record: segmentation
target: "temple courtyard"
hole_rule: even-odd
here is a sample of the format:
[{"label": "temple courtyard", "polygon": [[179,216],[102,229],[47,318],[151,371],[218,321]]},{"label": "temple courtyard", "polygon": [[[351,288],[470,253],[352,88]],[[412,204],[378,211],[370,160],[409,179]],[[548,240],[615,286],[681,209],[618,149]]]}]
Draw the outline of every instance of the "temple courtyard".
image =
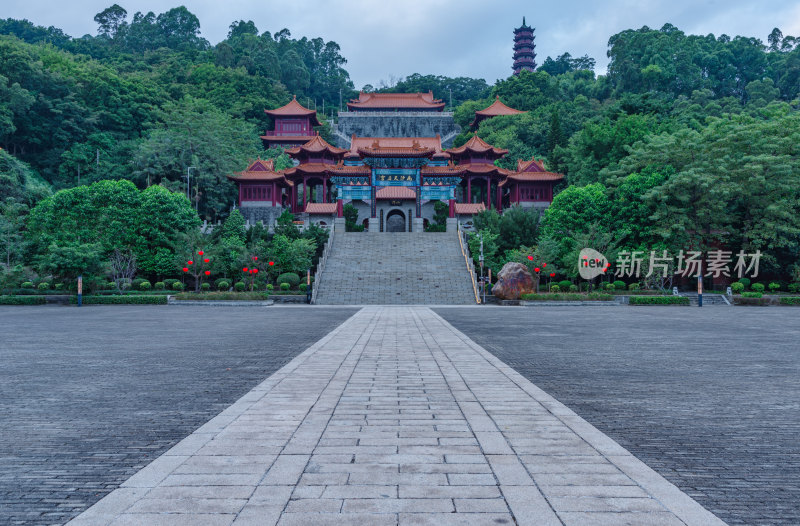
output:
[{"label": "temple courtyard", "polygon": [[130,524],[632,524],[799,524],[800,518],[800,328],[792,308],[587,307],[229,307],[122,306],[73,308],[49,307],[0,307],[0,519],[17,524]]}]

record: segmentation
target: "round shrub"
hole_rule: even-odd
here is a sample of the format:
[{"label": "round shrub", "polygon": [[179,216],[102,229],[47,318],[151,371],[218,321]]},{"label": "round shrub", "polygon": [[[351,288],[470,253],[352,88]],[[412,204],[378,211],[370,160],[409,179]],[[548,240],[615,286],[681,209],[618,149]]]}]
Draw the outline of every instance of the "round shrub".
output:
[{"label": "round shrub", "polygon": [[49,283],[45,282],[41,282],[37,287],[39,290],[44,291],[49,289],[50,288]]},{"label": "round shrub", "polygon": [[285,273],[278,276],[277,281],[279,284],[287,283],[290,285],[290,289],[298,286],[300,282],[300,278],[298,274],[294,273]]},{"label": "round shrub", "polygon": [[613,282],[614,289],[619,290],[625,290],[626,288],[626,284],[622,281],[618,280]]},{"label": "round shrub", "polygon": [[736,294],[740,294],[744,291],[745,287],[744,283],[739,282],[735,282],[731,284],[731,287],[732,293]]},{"label": "round shrub", "polygon": [[165,288],[170,289],[172,289],[174,283],[176,282],[180,282],[180,280],[172,278],[167,278],[169,279],[164,279],[163,282],[165,286]]},{"label": "round shrub", "polygon": [[570,284],[568,289],[570,293],[571,292],[578,292],[578,286],[574,284]]},{"label": "round shrub", "polygon": [[780,290],[780,284],[775,282],[771,282],[768,286],[769,290],[772,292],[776,292]]},{"label": "round shrub", "polygon": [[267,284],[266,287],[267,291],[272,292],[274,289],[274,285],[272,284]]},{"label": "round shrub", "polygon": [[565,291],[569,290],[572,283],[568,280],[563,280],[558,283],[559,288],[564,291]]},{"label": "round shrub", "polygon": [[751,281],[749,278],[742,278],[738,281],[743,284],[746,290],[749,286],[750,288]]},{"label": "round shrub", "polygon": [[217,288],[218,290],[223,291],[228,290],[230,287],[230,282],[224,280],[220,280],[217,284]]},{"label": "round shrub", "polygon": [[751,289],[756,292],[761,293],[765,292],[764,291],[765,287],[763,284],[759,283],[755,283],[751,285]]},{"label": "round shrub", "polygon": [[241,282],[237,282],[234,286],[234,290],[237,292],[242,292],[244,291],[246,286],[245,283],[240,281]]},{"label": "round shrub", "polygon": [[164,290],[165,288],[165,283],[159,281],[154,284],[154,289],[157,290]]},{"label": "round shrub", "polygon": [[209,283],[205,282],[201,284],[200,289],[205,292],[210,291],[211,287],[211,286]]},{"label": "round shrub", "polygon": [[555,284],[550,287],[550,292],[553,293],[557,293],[561,292],[561,289],[559,285]]},{"label": "round shrub", "polygon": [[793,283],[788,285],[788,291],[796,293],[796,292],[800,292],[800,283]]},{"label": "round shrub", "polygon": [[172,285],[172,290],[178,291],[182,291],[184,288],[183,284],[179,281],[175,281]]},{"label": "round shrub", "polygon": [[280,289],[283,291],[289,291],[290,289],[290,284],[284,282],[280,284]]},{"label": "round shrub", "polygon": [[26,289],[32,289],[34,288],[34,284],[30,281],[26,281],[21,284],[21,288]]},{"label": "round shrub", "polygon": [[55,290],[59,291],[63,289],[63,283],[57,283],[59,284],[55,284],[54,287]]},{"label": "round shrub", "polygon": [[151,284],[148,280],[144,280],[139,283],[138,288],[139,290],[143,291],[147,291],[151,289]]},{"label": "round shrub", "polygon": [[133,280],[132,279],[131,288],[134,290],[141,290],[140,287],[143,282],[147,281],[146,279],[142,278],[137,278]]},{"label": "round shrub", "polygon": [[302,292],[306,292],[308,287],[309,286],[305,283],[301,283],[299,286],[299,288]]},{"label": "round shrub", "polygon": [[615,287],[614,283],[605,283],[603,286],[604,289],[608,291],[612,291],[616,288]]},{"label": "round shrub", "polygon": [[638,283],[632,283],[628,285],[628,290],[633,291],[637,291],[641,288],[640,287]]}]

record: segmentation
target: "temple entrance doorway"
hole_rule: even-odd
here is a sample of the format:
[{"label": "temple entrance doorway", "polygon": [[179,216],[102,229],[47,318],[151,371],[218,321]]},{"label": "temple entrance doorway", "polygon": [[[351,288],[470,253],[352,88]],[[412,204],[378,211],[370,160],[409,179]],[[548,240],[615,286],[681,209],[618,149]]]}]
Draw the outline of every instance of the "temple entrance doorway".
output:
[{"label": "temple entrance doorway", "polygon": [[386,219],[386,232],[406,232],[406,218],[404,213],[400,210],[394,209],[387,214]]}]

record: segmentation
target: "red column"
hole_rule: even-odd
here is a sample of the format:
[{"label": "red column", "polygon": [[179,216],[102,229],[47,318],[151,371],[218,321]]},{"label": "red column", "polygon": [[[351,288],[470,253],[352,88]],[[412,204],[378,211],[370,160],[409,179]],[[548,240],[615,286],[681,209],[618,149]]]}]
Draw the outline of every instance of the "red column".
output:
[{"label": "red column", "polygon": [[471,182],[472,178],[470,177],[468,177],[467,186],[467,203],[472,203],[471,198]]},{"label": "red column", "polygon": [[272,185],[272,206],[275,207],[276,205],[276,199],[277,187],[276,182],[273,182]]},{"label": "red column", "polygon": [[323,178],[323,185],[322,183],[323,189],[322,203],[327,203],[327,196],[328,184],[327,178]]},{"label": "red column", "polygon": [[487,188],[486,205],[487,209],[491,209],[491,180],[488,176],[486,179],[487,184]]},{"label": "red column", "polygon": [[305,212],[307,205],[307,177],[303,177],[303,207],[302,212]]},{"label": "red column", "polygon": [[449,217],[454,219],[455,215],[455,200],[450,198],[449,203]]},{"label": "red column", "polygon": [[496,200],[497,206],[497,210],[498,212],[502,211],[502,190],[498,183],[497,188],[497,202]]},{"label": "red column", "polygon": [[241,183],[237,186],[239,186],[238,190],[239,190],[238,206],[241,207],[243,192],[242,188],[242,184]]},{"label": "red column", "polygon": [[337,203],[337,217],[342,218],[343,216],[343,200],[338,198]]}]

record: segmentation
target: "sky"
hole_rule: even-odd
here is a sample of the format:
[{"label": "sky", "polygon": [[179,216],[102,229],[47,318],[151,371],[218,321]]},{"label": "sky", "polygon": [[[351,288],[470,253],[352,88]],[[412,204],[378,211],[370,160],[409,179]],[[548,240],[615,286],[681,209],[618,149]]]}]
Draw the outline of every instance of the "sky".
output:
[{"label": "sky", "polygon": [[[786,35],[800,36],[800,0],[655,0],[588,0],[539,2],[520,0],[205,0],[116,0],[128,13],[130,20],[136,11],[159,13],[183,4],[200,19],[202,36],[214,45],[225,38],[231,21],[253,20],[260,31],[276,32],[287,27],[294,37],[319,37],[339,43],[355,88],[403,77],[413,73],[482,78],[491,84],[511,74],[513,29],[521,25],[522,17],[535,29],[537,62],[568,52],[574,56],[590,55],[597,61],[597,74],[604,74],[607,66],[607,43],[610,36],[626,29],[657,28],[669,22],[688,34],[742,35],[765,40],[775,26]],[[95,14],[113,4],[114,0],[0,0],[0,18],[26,18],[38,25],[59,27],[72,36],[96,33]]]}]

